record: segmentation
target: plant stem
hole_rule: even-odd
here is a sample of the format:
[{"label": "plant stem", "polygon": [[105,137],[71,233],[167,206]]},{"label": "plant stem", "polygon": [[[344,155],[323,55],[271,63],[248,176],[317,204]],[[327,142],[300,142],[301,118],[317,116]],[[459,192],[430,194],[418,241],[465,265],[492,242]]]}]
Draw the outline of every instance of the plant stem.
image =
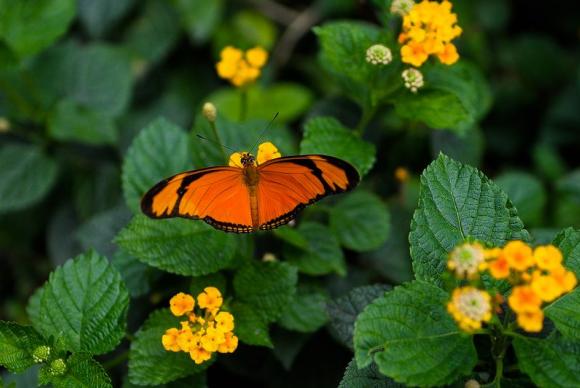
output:
[{"label": "plant stem", "polygon": [[356,132],[359,136],[363,135],[367,125],[371,121],[374,116],[376,109],[374,106],[369,108],[368,106],[364,106],[361,118],[356,128]]},{"label": "plant stem", "polygon": [[241,121],[245,121],[247,116],[248,101],[247,90],[244,86],[240,90],[240,113],[239,120]]},{"label": "plant stem", "polygon": [[109,370],[121,364],[128,359],[129,353],[128,349],[118,355],[114,358],[103,363],[102,365],[104,369]]}]

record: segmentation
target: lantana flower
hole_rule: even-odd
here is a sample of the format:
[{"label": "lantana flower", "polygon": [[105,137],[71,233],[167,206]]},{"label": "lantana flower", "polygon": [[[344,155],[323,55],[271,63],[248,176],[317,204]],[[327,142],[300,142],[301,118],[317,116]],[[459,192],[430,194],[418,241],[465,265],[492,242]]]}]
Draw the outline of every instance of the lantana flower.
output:
[{"label": "lantana flower", "polygon": [[220,52],[220,60],[216,65],[216,70],[220,78],[229,80],[235,87],[242,87],[254,82],[261,75],[261,70],[268,60],[268,52],[260,47],[254,47],[244,52],[237,48],[231,46],[227,46]]},{"label": "lantana flower", "polygon": [[469,332],[476,330],[481,328],[483,322],[489,322],[492,316],[491,295],[485,291],[467,285],[466,287],[456,288],[453,292],[452,298],[447,307],[448,312],[452,315],[462,329]]},{"label": "lantana flower", "polygon": [[196,364],[200,364],[210,359],[213,353],[231,353],[235,351],[238,345],[238,339],[233,332],[235,327],[233,314],[226,311],[219,311],[223,306],[223,298],[220,291],[214,287],[206,287],[197,297],[197,311],[194,307],[193,296],[182,293],[175,295],[170,302],[171,310],[174,316],[186,316],[187,320],[180,322],[181,328],[167,328],[160,341],[167,351],[178,352],[186,352]]},{"label": "lantana flower", "polygon": [[457,24],[457,15],[451,12],[452,4],[446,0],[441,2],[425,0],[415,4],[403,17],[403,28],[398,40],[402,44],[401,51],[402,61],[419,68],[431,55],[437,56],[440,62],[450,66],[460,58],[455,46],[451,41],[462,34],[462,30]]},{"label": "lantana flower", "polygon": [[447,264],[448,268],[455,272],[456,275],[460,278],[470,278],[476,275],[481,265],[485,261],[484,256],[484,250],[481,244],[476,242],[474,243],[465,243],[455,247],[451,252]]}]

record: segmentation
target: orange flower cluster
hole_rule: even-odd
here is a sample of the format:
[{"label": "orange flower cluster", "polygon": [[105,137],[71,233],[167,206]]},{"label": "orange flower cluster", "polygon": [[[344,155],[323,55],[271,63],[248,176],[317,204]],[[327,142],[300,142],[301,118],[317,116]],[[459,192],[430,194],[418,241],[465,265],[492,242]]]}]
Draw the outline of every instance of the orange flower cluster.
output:
[{"label": "orange flower cluster", "polygon": [[450,41],[461,35],[462,30],[457,24],[457,15],[451,12],[452,4],[446,0],[442,2],[424,0],[420,3],[414,5],[408,13],[403,16],[403,30],[399,36],[399,43],[404,44],[401,48],[401,55],[403,63],[408,63],[416,67],[420,66],[427,60],[430,55],[436,55],[441,62],[448,65],[455,63],[459,58],[455,45]]},{"label": "orange flower cluster", "polygon": [[544,315],[542,309],[543,302],[551,302],[562,295],[571,291],[575,288],[577,281],[575,274],[567,269],[562,265],[563,257],[559,249],[551,245],[539,246],[533,249],[522,241],[511,241],[502,248],[486,249],[485,254],[486,262],[481,269],[487,269],[493,278],[500,279],[506,279],[514,286],[511,294],[508,298],[508,305],[517,315],[517,322],[520,327],[529,332],[538,332],[542,330]]},{"label": "orange flower cluster", "polygon": [[176,294],[170,301],[170,309],[173,315],[187,317],[186,321],[181,321],[181,328],[169,328],[162,337],[162,344],[166,350],[176,352],[187,352],[196,364],[200,364],[210,359],[213,352],[226,353],[234,352],[238,344],[238,338],[233,334],[234,324],[234,318],[231,313],[224,311],[219,311],[223,301],[220,291],[214,287],[207,287],[197,296],[198,314],[195,313],[195,299],[190,295],[183,293]]}]

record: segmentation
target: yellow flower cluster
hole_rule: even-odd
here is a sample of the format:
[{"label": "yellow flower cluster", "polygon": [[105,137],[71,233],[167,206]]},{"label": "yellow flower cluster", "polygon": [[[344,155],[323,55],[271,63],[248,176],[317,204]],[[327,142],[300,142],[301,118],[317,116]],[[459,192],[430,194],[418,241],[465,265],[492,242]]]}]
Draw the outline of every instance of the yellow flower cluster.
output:
[{"label": "yellow flower cluster", "polygon": [[562,265],[563,257],[559,249],[551,245],[539,246],[533,249],[522,241],[511,241],[502,248],[494,248],[485,251],[486,267],[493,278],[500,279],[506,279],[514,286],[508,300],[508,305],[517,315],[517,322],[520,327],[529,332],[538,332],[542,330],[544,316],[542,306],[544,302],[551,302],[562,295],[571,291],[575,288],[577,281],[575,274],[567,269]]},{"label": "yellow flower cluster", "polygon": [[227,46],[220,52],[220,60],[216,65],[217,72],[220,77],[228,80],[237,87],[242,87],[255,81],[260,76],[262,67],[266,64],[268,57],[267,51],[260,47],[254,47],[244,52],[237,48],[231,46]]},{"label": "yellow flower cluster", "polygon": [[210,359],[213,352],[226,353],[232,353],[237,349],[238,339],[233,333],[234,325],[234,317],[230,312],[220,311],[223,301],[220,291],[214,287],[207,287],[197,297],[198,313],[195,312],[195,299],[191,295],[183,293],[176,294],[170,301],[170,310],[174,316],[185,316],[187,320],[181,322],[181,328],[169,328],[162,337],[162,344],[166,350],[176,352],[187,352],[196,364],[200,364]]},{"label": "yellow flower cluster", "polygon": [[399,41],[402,45],[401,50],[402,61],[417,67],[421,66],[431,55],[436,55],[441,62],[448,65],[455,63],[459,58],[456,47],[451,41],[462,34],[462,30],[457,24],[457,15],[451,12],[452,4],[446,0],[441,2],[424,0],[420,3],[415,4],[409,12],[403,16],[403,30],[399,36]]},{"label": "yellow flower cluster", "polygon": [[[487,272],[495,279],[505,279],[513,286],[511,294],[508,298],[508,306],[517,314],[517,324],[527,332],[538,332],[542,329],[544,317],[542,306],[545,302],[551,302],[562,295],[573,290],[577,283],[576,275],[564,267],[562,254],[559,249],[551,245],[539,246],[534,249],[522,241],[510,241],[502,248],[485,249],[480,243],[462,243],[452,250],[449,255],[447,266],[458,278],[476,280],[482,272]],[[455,289],[448,305],[448,310],[463,330],[470,331],[481,327],[481,323],[489,321],[494,303],[497,307],[503,298],[497,294],[498,301],[492,301],[488,292],[470,286]]]}]

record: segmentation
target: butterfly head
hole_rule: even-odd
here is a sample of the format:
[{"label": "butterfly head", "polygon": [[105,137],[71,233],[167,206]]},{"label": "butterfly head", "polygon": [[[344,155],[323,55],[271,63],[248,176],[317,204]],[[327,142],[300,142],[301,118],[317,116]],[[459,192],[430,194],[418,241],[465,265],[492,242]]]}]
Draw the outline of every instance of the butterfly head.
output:
[{"label": "butterfly head", "polygon": [[241,162],[244,167],[253,166],[257,165],[256,164],[256,161],[254,156],[252,154],[245,152],[241,154]]}]

